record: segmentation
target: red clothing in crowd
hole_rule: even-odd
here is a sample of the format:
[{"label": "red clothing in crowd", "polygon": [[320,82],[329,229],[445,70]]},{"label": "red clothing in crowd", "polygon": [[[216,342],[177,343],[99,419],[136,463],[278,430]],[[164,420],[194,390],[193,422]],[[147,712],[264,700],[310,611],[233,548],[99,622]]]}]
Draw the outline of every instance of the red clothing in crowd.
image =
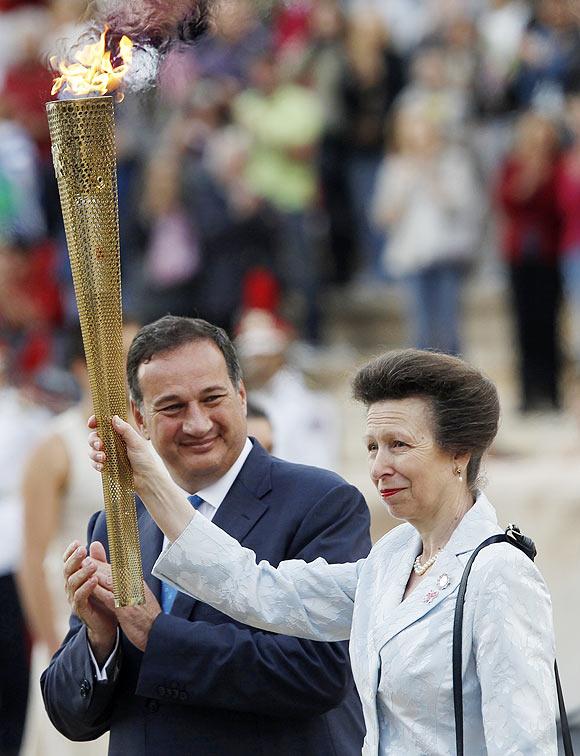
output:
[{"label": "red clothing in crowd", "polygon": [[306,44],[310,36],[310,19],[312,11],[312,3],[307,0],[300,0],[289,6],[282,6],[277,12],[274,28],[274,42],[276,50],[281,50],[291,47],[300,47]]},{"label": "red clothing in crowd", "polygon": [[564,156],[560,164],[557,174],[557,198],[561,216],[562,227],[561,248],[563,254],[574,249],[580,249],[580,160],[571,153]]},{"label": "red clothing in crowd", "polygon": [[18,265],[14,275],[10,275],[11,267],[4,271],[7,275],[0,282],[0,334],[14,349],[17,371],[23,374],[33,373],[47,363],[51,357],[52,341],[55,328],[62,325],[63,312],[60,291],[55,276],[55,252],[53,244],[49,242],[43,242],[30,252],[28,257],[22,265]]},{"label": "red clothing in crowd", "polygon": [[519,349],[519,373],[522,411],[541,411],[558,409],[560,405],[560,393],[561,351],[559,341],[558,318],[561,296],[561,289],[558,256],[560,250],[561,224],[556,191],[558,170],[556,159],[544,165],[530,161],[525,164],[512,156],[503,164],[498,191],[500,204],[503,210],[504,222],[502,249],[507,262]]},{"label": "red clothing in crowd", "polygon": [[518,189],[524,166],[514,157],[507,159],[502,168],[499,181],[498,200],[503,213],[502,248],[503,253],[508,262],[515,263],[533,259],[544,262],[556,262],[560,248],[561,222],[556,190],[558,172],[556,166],[549,170],[543,180],[533,192],[524,198],[518,196]]},{"label": "red clothing in crowd", "polygon": [[11,11],[15,9],[19,9],[28,6],[46,6],[49,4],[49,0],[0,0],[0,12]]},{"label": "red clothing in crowd", "polygon": [[42,157],[47,157],[50,153],[50,142],[46,112],[46,102],[51,99],[51,92],[54,76],[42,63],[34,61],[26,61],[12,67],[6,72],[2,94],[10,103],[14,116],[27,131],[36,144]]}]

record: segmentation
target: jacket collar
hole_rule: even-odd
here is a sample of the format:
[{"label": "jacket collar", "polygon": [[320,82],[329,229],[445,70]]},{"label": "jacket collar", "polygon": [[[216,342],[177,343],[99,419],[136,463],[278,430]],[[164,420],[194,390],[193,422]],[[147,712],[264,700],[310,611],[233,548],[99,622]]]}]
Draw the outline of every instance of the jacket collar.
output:
[{"label": "jacket collar", "polygon": [[413,529],[406,540],[401,543],[401,547],[393,555],[388,567],[389,573],[384,582],[387,594],[381,603],[382,610],[373,631],[375,643],[378,649],[407,627],[420,619],[437,606],[448,596],[453,595],[461,580],[466,560],[460,556],[473,550],[489,536],[501,532],[497,520],[495,510],[483,493],[479,492],[473,506],[463,517],[446,546],[442,549],[436,562],[422,581],[405,600],[401,601],[415,558],[420,551],[421,543],[419,534]]},{"label": "jacket collar", "polygon": [[457,555],[472,551],[484,540],[491,535],[503,532],[499,526],[496,511],[483,492],[478,491],[474,505],[464,516],[454,532],[444,550],[453,552]]},{"label": "jacket collar", "polygon": [[271,457],[257,441],[253,440],[253,447],[223,503],[218,510],[213,521],[218,526],[237,540],[241,542],[264,514],[268,507],[263,500],[272,487],[271,480]]}]

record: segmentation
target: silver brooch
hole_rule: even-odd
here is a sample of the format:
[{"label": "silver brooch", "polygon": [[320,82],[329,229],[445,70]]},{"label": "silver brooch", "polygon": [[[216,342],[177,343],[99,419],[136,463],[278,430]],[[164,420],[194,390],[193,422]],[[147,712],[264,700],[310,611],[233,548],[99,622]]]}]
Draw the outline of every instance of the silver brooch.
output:
[{"label": "silver brooch", "polygon": [[449,587],[451,581],[449,576],[447,573],[443,573],[438,577],[437,582],[437,586],[441,589],[443,590]]}]

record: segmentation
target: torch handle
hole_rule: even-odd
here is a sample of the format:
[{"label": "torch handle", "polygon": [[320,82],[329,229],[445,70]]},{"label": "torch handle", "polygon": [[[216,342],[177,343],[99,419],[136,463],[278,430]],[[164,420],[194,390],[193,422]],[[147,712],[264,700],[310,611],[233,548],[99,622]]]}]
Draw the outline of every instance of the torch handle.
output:
[{"label": "torch handle", "polygon": [[127,411],[122,335],[120,255],[113,101],[109,96],[47,103],[47,109],[55,168],[58,184],[95,415],[107,456],[107,462],[102,477],[115,602],[119,607],[144,603],[144,588],[132,473],[124,446],[111,427],[111,417],[116,414],[126,419]]}]

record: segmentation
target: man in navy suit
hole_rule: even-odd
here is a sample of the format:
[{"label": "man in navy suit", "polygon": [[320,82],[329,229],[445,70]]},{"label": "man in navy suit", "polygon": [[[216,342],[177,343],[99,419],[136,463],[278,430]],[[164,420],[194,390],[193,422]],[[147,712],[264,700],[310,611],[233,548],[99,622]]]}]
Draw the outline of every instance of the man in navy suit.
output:
[{"label": "man in navy suit", "polygon": [[[139,525],[146,589],[145,605],[108,611],[109,597],[103,593],[110,581],[104,513],[93,515],[88,531],[89,552],[79,543],[71,544],[65,555],[64,575],[72,611],[70,631],[42,677],[41,684],[47,712],[57,728],[72,740],[90,740],[109,730],[111,755],[234,756],[359,756],[364,733],[360,705],[353,685],[346,644],[311,642],[247,628],[151,577],[151,568],[163,546],[163,536],[144,508],[139,504]],[[362,559],[370,551],[368,510],[360,493],[334,473],[311,467],[294,465],[272,457],[246,435],[246,395],[235,350],[224,332],[204,321],[168,316],[140,330],[129,351],[127,369],[134,416],[140,432],[150,440],[176,482],[202,514],[274,565],[285,559],[313,560],[319,556],[336,563]]]}]

